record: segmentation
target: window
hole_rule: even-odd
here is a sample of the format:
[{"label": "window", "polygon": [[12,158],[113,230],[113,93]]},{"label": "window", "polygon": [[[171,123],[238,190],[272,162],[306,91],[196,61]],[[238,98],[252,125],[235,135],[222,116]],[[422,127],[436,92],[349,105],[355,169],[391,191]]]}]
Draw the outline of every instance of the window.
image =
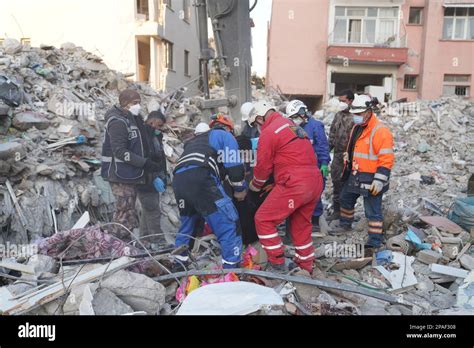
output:
[{"label": "window", "polygon": [[21,44],[24,45],[31,45],[31,39],[29,38],[21,38]]},{"label": "window", "polygon": [[405,75],[404,82],[404,89],[411,90],[416,90],[417,88],[417,80],[418,76],[416,75]]},{"label": "window", "polygon": [[444,14],[443,39],[448,40],[474,40],[474,8],[456,7],[447,7]]},{"label": "window", "polygon": [[444,75],[443,95],[447,96],[451,96],[455,95],[459,96],[468,97],[470,94],[471,75]]},{"label": "window", "polygon": [[190,76],[189,71],[189,51],[185,50],[184,53],[184,75],[186,76]]},{"label": "window", "polygon": [[172,43],[168,41],[164,41],[164,45],[165,63],[165,67],[169,70],[173,70],[173,43]]},{"label": "window", "polygon": [[398,17],[399,11],[398,7],[348,7],[336,6],[335,11],[335,21],[332,39],[333,43],[352,44],[378,44],[391,46],[393,42],[397,40],[398,34],[398,25],[399,21]]},{"label": "window", "polygon": [[163,0],[164,4],[170,9],[172,9],[172,0]]},{"label": "window", "polygon": [[149,19],[149,15],[148,0],[136,0],[137,12],[137,17],[140,18],[147,20]]},{"label": "window", "polygon": [[190,20],[190,9],[191,11],[190,1],[188,0],[183,0],[183,14],[182,18],[184,21],[189,22]]},{"label": "window", "polygon": [[3,44],[5,40],[4,38],[0,38],[0,46],[3,45]]},{"label": "window", "polygon": [[421,25],[422,23],[422,18],[423,8],[416,7],[412,7],[410,8],[409,17],[409,24]]}]

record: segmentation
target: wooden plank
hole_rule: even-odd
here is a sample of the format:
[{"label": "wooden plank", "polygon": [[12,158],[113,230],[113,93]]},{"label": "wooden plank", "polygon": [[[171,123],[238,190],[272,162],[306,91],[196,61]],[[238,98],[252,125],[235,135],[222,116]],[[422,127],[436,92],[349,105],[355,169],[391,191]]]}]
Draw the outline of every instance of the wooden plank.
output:
[{"label": "wooden plank", "polygon": [[27,265],[3,260],[1,261],[0,262],[0,266],[1,268],[5,268],[16,271],[29,274],[35,274],[34,271],[34,267],[31,265]]},{"label": "wooden plank", "polygon": [[105,264],[90,271],[78,275],[77,277],[74,275],[64,279],[64,283],[60,281],[45,288],[24,296],[15,300],[3,302],[0,311],[7,315],[24,314],[37,307],[43,305],[56,299],[65,294],[67,288],[69,290],[77,286],[97,280],[105,274],[108,274],[119,269],[126,268],[131,263],[135,261],[133,258],[126,257],[122,257],[115,260],[109,264]]}]

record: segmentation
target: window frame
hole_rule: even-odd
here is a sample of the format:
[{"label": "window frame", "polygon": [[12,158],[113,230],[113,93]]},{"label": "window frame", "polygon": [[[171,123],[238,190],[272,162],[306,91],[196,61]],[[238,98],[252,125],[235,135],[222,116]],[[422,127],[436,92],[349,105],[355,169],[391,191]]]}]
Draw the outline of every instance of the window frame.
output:
[{"label": "window frame", "polygon": [[[472,75],[468,74],[444,74],[443,81],[443,96],[453,96],[470,97],[470,92],[472,87],[471,84],[472,79]],[[466,95],[459,95],[455,93],[453,94],[446,94],[445,91],[446,88],[454,88],[454,91],[459,88],[466,88]],[[456,79],[461,77],[467,77],[466,81],[458,80],[459,79]],[[452,78],[453,78],[452,81],[447,81],[447,77]]]},{"label": "window frame", "polygon": [[[379,36],[380,32],[381,21],[392,21],[394,24],[394,34],[397,40],[401,40],[399,36],[400,32],[400,20],[401,8],[397,6],[334,6],[333,26],[331,40],[331,44],[350,45],[369,45],[374,46],[383,43]],[[361,20],[361,25],[360,42],[349,42],[350,24],[350,20]],[[336,40],[336,25],[339,19],[345,22],[345,34],[344,41]],[[375,21],[374,42],[370,42],[367,40],[369,36],[366,31],[367,21]],[[391,9],[397,11],[397,15],[394,17],[381,16],[380,9]],[[364,16],[356,15],[357,16],[348,15],[348,10],[353,8],[364,9],[365,13]],[[368,16],[371,9],[376,9],[376,16]],[[342,7],[344,15],[338,15],[337,12],[339,12]],[[395,46],[398,47],[399,43]]]},{"label": "window frame", "polygon": [[191,18],[191,13],[190,8],[191,10],[191,5],[190,0],[183,0],[182,8],[183,10],[183,21],[184,21],[189,24],[190,24]]},{"label": "window frame", "polygon": [[192,76],[190,74],[189,67],[190,55],[190,51],[189,51],[185,49],[184,52],[184,76],[188,77]]},{"label": "window frame", "polygon": [[171,42],[167,40],[163,40],[164,47],[164,51],[165,57],[164,55],[165,63],[165,68],[169,71],[175,71],[174,68],[174,44]]},{"label": "window frame", "polygon": [[[404,77],[404,79],[403,90],[410,91],[417,91],[418,89],[418,83],[419,75],[410,74],[406,74]],[[415,87],[413,88],[411,88],[407,87],[407,82],[409,78],[415,79],[414,80]]]},{"label": "window frame", "polygon": [[[453,41],[474,41],[474,33],[470,33],[470,19],[474,20],[474,14],[470,16],[471,9],[473,8],[467,7],[444,7],[443,21],[442,40]],[[456,31],[458,24],[461,20],[465,21],[463,31],[464,34],[462,38],[456,38]],[[447,19],[451,19],[453,23],[452,26],[452,32],[450,37],[445,37],[445,28]],[[466,9],[466,15],[458,15],[457,12],[458,9]],[[454,15],[446,15],[447,9],[454,9]],[[468,38],[468,32],[471,35]]]},{"label": "window frame", "polygon": [[[408,21],[407,25],[419,26],[423,26],[424,24],[424,7],[420,7],[414,6],[409,8]],[[411,22],[410,23],[411,13],[412,10],[419,10],[420,12],[420,19],[419,23]]]}]

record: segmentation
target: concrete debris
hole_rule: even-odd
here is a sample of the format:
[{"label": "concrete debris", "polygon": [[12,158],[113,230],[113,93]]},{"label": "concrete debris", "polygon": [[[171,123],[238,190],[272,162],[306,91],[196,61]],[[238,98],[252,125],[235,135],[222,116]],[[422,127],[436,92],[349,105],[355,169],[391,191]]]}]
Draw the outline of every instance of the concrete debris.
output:
[{"label": "concrete debris", "polygon": [[[131,83],[124,74],[108,69],[100,58],[71,43],[65,43],[59,48],[48,46],[34,48],[6,38],[0,48],[0,70],[16,91],[14,100],[0,100],[0,245],[31,244],[38,247],[38,254],[0,260],[0,289],[0,310],[7,314],[52,314],[94,315],[125,314],[174,315],[177,311],[176,293],[189,276],[196,275],[202,283],[225,275],[215,266],[220,260],[218,243],[211,238],[199,237],[191,251],[195,261],[187,272],[169,274],[163,270],[169,255],[151,260],[141,246],[128,244],[103,232],[100,224],[110,223],[116,202],[109,184],[100,177],[100,160],[105,112],[117,102],[120,90],[136,88],[142,97],[143,116],[160,108],[167,116],[167,126],[163,133],[163,145],[170,177],[186,142],[198,123],[208,121],[208,116],[198,108],[204,97],[188,95],[185,87],[166,93],[157,91],[143,83]],[[191,292],[186,300],[217,285],[222,288],[260,285],[267,294],[282,284],[292,283],[295,291],[281,299],[259,307],[246,306],[235,311],[240,313],[310,315],[422,315],[453,311],[455,304],[471,314],[474,309],[472,283],[473,258],[471,244],[474,232],[465,225],[451,221],[449,213],[454,200],[466,192],[467,183],[474,170],[474,155],[472,151],[474,128],[474,105],[468,100],[453,97],[383,108],[380,118],[394,133],[396,164],[391,174],[390,189],[384,196],[384,226],[386,252],[391,251],[393,259],[384,259],[383,266],[362,255],[345,258],[329,258],[327,244],[365,245],[368,221],[364,217],[363,205],[356,204],[354,231],[339,237],[326,234],[337,222],[327,225],[322,217],[321,233],[313,234],[318,269],[311,276],[304,271],[286,276],[246,268],[233,271],[240,282],[210,284]],[[180,223],[179,210],[170,182],[160,197],[161,225],[167,243],[173,243]],[[251,94],[254,100],[266,98],[284,113],[287,99],[277,92],[254,89]],[[338,105],[329,105],[314,115],[329,128]],[[321,199],[331,213],[332,185],[330,179]],[[254,245],[259,252],[252,263],[262,266],[266,263],[266,255],[260,245]],[[216,87],[211,90],[211,98],[224,98],[224,88]],[[208,298],[212,310],[222,313],[224,307],[216,309],[216,298]],[[403,299],[389,294],[387,290],[403,292]],[[236,134],[241,129],[236,121]],[[228,295],[223,303],[229,305]],[[417,110],[406,108],[415,105]]]},{"label": "concrete debris", "polygon": [[120,271],[104,279],[101,283],[101,287],[108,289],[116,295],[125,303],[131,307],[136,311],[144,311],[151,315],[155,315],[159,313],[161,308],[165,302],[166,291],[165,287],[161,284],[144,275],[126,271]]}]

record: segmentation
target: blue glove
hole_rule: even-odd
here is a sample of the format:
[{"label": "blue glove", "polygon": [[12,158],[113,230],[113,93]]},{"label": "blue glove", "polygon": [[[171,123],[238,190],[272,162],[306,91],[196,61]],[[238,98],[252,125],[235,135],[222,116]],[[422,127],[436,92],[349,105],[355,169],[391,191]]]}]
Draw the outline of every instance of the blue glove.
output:
[{"label": "blue glove", "polygon": [[160,178],[158,177],[154,179],[153,184],[156,191],[161,193],[165,191],[165,186],[163,180]]},{"label": "blue glove", "polygon": [[251,139],[250,139],[252,146],[252,150],[256,150],[257,148],[258,143],[259,139],[260,138],[253,138]]}]

